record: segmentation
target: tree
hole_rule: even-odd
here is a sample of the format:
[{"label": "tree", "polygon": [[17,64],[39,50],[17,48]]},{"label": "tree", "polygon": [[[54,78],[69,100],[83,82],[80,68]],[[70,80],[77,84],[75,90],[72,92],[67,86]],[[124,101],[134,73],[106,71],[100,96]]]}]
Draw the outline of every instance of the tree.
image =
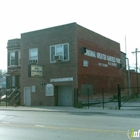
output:
[{"label": "tree", "polygon": [[6,76],[6,72],[7,74],[6,70],[3,70],[2,75],[5,76]]},{"label": "tree", "polygon": [[0,71],[0,78],[4,77],[3,76],[1,68]]},{"label": "tree", "polygon": [[0,69],[0,78],[4,77],[5,75],[6,77],[6,70],[4,70]]}]

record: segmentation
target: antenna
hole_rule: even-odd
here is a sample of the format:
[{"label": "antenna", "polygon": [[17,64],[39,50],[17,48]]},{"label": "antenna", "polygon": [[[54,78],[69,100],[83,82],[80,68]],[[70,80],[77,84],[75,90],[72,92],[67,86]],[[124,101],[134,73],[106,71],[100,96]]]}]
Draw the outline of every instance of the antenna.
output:
[{"label": "antenna", "polygon": [[125,37],[125,51],[127,57],[127,49],[126,38],[126,34]]}]

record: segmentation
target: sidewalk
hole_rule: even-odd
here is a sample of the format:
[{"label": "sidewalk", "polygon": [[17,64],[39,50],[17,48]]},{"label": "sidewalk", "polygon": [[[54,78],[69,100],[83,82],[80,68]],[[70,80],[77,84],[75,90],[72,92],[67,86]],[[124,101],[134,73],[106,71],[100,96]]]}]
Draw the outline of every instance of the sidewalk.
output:
[{"label": "sidewalk", "polygon": [[0,106],[0,111],[28,111],[45,112],[63,112],[80,113],[85,113],[100,114],[117,115],[140,115],[140,108],[122,108],[121,110],[106,108],[105,109],[98,107],[89,107],[89,110],[88,107],[82,108],[67,107],[59,106],[33,106],[29,107],[25,106],[20,106],[16,107],[10,106]]}]

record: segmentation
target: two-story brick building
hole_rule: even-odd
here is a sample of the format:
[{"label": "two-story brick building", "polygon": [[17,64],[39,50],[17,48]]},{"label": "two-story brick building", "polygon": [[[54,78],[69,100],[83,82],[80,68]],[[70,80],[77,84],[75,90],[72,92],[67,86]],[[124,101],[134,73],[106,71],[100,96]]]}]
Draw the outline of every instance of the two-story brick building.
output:
[{"label": "two-story brick building", "polygon": [[[118,65],[120,65],[120,44],[103,36],[96,33],[81,26],[76,23],[73,23],[64,25],[45,29],[44,29],[21,34],[20,44],[19,48],[17,46],[17,52],[20,48],[20,54],[14,53],[10,49],[10,40],[8,43],[8,52],[10,53],[8,61],[10,65],[8,65],[8,71],[15,75],[20,75],[20,100],[21,105],[57,105],[74,106],[74,88],[81,88],[83,85],[88,84],[93,86],[93,89],[103,87],[111,88],[115,88],[118,83],[123,83],[123,82]],[[10,71],[11,65],[12,63],[18,63],[13,61],[17,56],[20,58],[21,66],[21,70],[17,69],[13,71]],[[19,58],[18,61],[19,64]]]}]

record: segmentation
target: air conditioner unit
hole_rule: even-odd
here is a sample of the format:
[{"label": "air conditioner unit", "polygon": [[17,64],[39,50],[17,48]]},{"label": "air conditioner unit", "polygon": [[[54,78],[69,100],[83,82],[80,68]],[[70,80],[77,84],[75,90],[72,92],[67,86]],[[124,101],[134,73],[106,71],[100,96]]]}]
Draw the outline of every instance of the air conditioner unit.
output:
[{"label": "air conditioner unit", "polygon": [[37,64],[37,60],[29,60],[29,64]]},{"label": "air conditioner unit", "polygon": [[60,55],[55,55],[54,58],[55,61],[61,61],[62,60],[62,56]]}]

